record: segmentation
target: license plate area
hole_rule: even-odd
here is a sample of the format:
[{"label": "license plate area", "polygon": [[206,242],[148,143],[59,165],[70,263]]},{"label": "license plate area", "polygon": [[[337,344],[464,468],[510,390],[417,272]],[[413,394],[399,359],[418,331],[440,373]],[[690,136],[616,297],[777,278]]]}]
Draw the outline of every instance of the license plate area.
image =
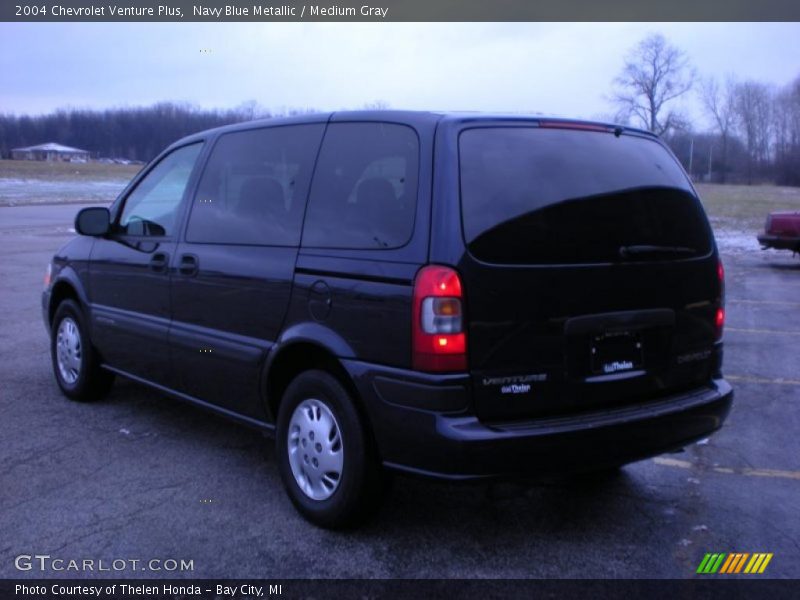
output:
[{"label": "license plate area", "polygon": [[600,375],[607,375],[639,369],[643,366],[643,346],[641,336],[638,332],[622,331],[624,332],[608,332],[594,336],[590,340],[590,369],[593,374]]}]

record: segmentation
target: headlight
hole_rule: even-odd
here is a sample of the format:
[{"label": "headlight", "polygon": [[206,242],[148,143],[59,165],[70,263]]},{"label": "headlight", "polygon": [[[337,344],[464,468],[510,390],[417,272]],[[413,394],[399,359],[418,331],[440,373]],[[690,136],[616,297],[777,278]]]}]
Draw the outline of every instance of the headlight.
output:
[{"label": "headlight", "polygon": [[49,288],[50,284],[51,284],[52,268],[52,263],[48,263],[44,277],[44,285],[45,289]]}]

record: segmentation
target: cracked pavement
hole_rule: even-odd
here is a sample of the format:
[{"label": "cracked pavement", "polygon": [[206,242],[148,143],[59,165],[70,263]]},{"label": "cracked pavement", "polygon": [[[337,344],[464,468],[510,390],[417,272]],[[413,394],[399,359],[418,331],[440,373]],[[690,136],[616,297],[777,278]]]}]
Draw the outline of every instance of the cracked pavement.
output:
[{"label": "cracked pavement", "polygon": [[[695,445],[665,461],[650,460],[631,465],[614,475],[482,484],[448,484],[398,477],[380,515],[362,530],[344,533],[321,531],[300,519],[282,490],[269,441],[257,433],[119,379],[109,399],[95,404],[73,404],[60,395],[51,374],[47,338],[40,316],[39,300],[45,266],[53,251],[66,240],[77,205],[0,208],[0,266],[1,294],[0,427],[0,577],[64,576],[57,572],[18,572],[13,563],[18,554],[45,554],[66,559],[193,559],[193,572],[171,573],[176,577],[509,577],[692,577],[705,552],[773,552],[766,576],[800,578],[800,477],[800,410],[800,385],[776,381],[800,379],[797,347],[800,342],[800,261],[787,253],[747,253],[725,256],[728,303],[725,373],[737,376],[735,406],[725,427],[705,444]],[[115,574],[130,577],[160,577],[164,573],[127,571]],[[90,572],[68,576],[96,577],[116,575]]]}]

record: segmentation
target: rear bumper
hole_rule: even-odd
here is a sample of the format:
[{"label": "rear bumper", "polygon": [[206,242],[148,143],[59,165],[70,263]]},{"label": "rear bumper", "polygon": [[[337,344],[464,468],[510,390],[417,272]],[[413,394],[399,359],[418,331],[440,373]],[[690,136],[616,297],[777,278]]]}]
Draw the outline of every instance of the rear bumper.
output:
[{"label": "rear bumper", "polygon": [[757,238],[762,247],[778,249],[784,249],[796,251],[800,250],[800,237],[783,237],[766,234],[761,234],[757,236]]},{"label": "rear bumper", "polygon": [[[731,386],[722,379],[714,380],[706,386],[682,394],[629,406],[558,418],[546,418],[508,423],[483,423],[467,412],[468,385],[467,378],[426,376],[415,373],[349,362],[347,367],[353,374],[371,421],[384,464],[395,469],[446,479],[469,479],[499,476],[587,471],[619,465],[657,455],[705,437],[720,428],[731,408],[733,393]],[[401,406],[403,388],[406,383],[409,402]],[[445,408],[424,409],[426,403],[433,408],[440,399]],[[442,400],[436,393],[438,388],[445,390]],[[393,384],[387,389],[385,381]]]}]

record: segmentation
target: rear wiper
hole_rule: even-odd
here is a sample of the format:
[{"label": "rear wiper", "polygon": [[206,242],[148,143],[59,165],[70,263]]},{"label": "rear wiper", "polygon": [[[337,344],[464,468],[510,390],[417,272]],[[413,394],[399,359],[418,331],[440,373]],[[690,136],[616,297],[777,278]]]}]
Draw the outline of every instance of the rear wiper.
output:
[{"label": "rear wiper", "polygon": [[696,249],[691,247],[679,246],[642,245],[629,245],[619,247],[619,253],[621,257],[626,258],[650,254],[696,254]]}]

